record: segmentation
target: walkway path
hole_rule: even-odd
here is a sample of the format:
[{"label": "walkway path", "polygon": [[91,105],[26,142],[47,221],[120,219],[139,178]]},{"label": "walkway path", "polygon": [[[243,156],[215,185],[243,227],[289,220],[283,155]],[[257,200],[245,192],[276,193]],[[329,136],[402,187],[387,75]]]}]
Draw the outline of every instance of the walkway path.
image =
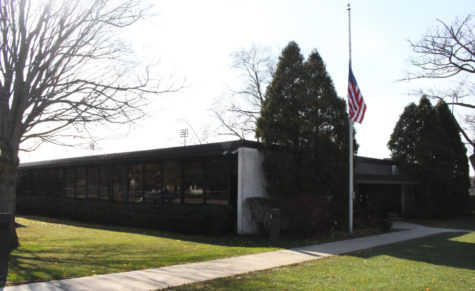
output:
[{"label": "walkway path", "polygon": [[471,232],[467,230],[460,230],[433,228],[401,222],[395,222],[392,227],[403,231],[394,232],[354,239],[321,244],[286,250],[275,251],[216,260],[203,262],[171,266],[151,269],[103,275],[20,285],[4,288],[5,291],[24,291],[95,290],[110,291],[125,290],[153,290],[229,276],[254,271],[268,269],[351,252],[422,237],[443,232]]}]

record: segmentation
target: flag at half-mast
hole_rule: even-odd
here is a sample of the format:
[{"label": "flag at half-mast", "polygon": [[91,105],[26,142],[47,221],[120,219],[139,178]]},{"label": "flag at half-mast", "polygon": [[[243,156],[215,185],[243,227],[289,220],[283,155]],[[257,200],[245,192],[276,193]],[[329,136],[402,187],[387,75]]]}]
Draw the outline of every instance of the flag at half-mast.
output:
[{"label": "flag at half-mast", "polygon": [[354,122],[361,123],[363,121],[367,107],[364,101],[361,93],[355,78],[352,71],[351,65],[350,64],[349,71],[348,94],[348,99],[350,119]]}]

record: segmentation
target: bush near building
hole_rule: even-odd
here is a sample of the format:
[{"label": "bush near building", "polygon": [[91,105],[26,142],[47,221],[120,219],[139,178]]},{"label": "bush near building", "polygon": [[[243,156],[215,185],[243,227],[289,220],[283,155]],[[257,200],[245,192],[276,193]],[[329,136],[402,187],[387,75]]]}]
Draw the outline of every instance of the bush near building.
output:
[{"label": "bush near building", "polygon": [[61,199],[26,196],[17,196],[17,213],[21,215],[35,215],[77,221],[108,225],[127,226],[175,232],[197,234],[218,234],[233,233],[235,229],[236,214],[234,207],[226,205],[170,205],[148,204],[136,204],[118,203],[96,200]]}]

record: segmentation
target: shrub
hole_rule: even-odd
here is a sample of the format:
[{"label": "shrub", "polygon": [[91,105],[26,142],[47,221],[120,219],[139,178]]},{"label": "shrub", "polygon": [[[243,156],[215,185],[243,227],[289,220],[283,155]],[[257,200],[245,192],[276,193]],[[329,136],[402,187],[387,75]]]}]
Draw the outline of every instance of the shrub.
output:
[{"label": "shrub", "polygon": [[297,196],[293,197],[287,197],[282,205],[281,214],[282,212],[282,229],[283,233],[293,235],[304,236],[321,234],[330,232],[335,225],[335,220],[330,213],[331,204],[329,200],[323,197],[307,196]]},{"label": "shrub", "polygon": [[249,209],[250,215],[249,219],[251,223],[255,226],[257,230],[259,235],[268,235],[270,231],[270,227],[271,219],[270,220],[271,209],[274,207],[278,207],[278,200],[261,197],[252,197],[245,200],[245,206]]},{"label": "shrub", "polygon": [[235,209],[230,206],[202,205],[175,205],[141,204],[127,204],[96,200],[58,199],[42,197],[17,196],[17,214],[34,215],[78,221],[99,224],[125,226],[155,229],[174,232],[201,234],[222,234],[235,232]]}]

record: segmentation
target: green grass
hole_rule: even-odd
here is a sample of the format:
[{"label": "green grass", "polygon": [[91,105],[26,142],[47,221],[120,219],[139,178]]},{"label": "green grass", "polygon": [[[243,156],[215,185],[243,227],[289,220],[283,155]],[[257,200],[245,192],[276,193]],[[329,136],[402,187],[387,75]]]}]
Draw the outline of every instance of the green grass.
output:
[{"label": "green grass", "polygon": [[453,218],[443,219],[413,219],[409,220],[409,222],[428,226],[441,228],[445,228],[462,229],[475,231],[475,213],[472,215],[462,216]]},{"label": "green grass", "polygon": [[179,235],[163,232],[131,228],[95,226],[43,218],[37,219],[31,218],[17,218],[16,221],[24,227],[17,228],[21,246],[10,255],[9,265],[8,284],[14,284],[63,278],[77,277],[134,270],[208,260],[274,250],[279,247],[269,247],[263,239],[248,237],[231,236],[217,237]]},{"label": "green grass", "polygon": [[322,259],[287,267],[278,268],[267,271],[257,272],[180,287],[175,290],[360,290],[473,290],[475,286],[475,233],[463,234],[448,233],[358,252],[342,256]]},{"label": "green grass", "polygon": [[374,234],[374,230],[358,231],[351,237],[347,234],[341,233],[332,238],[292,239],[284,239],[276,246],[269,246],[268,240],[263,238],[233,235],[217,236],[181,235],[158,231],[120,227],[109,227],[44,218],[26,217],[17,217],[16,222],[25,227],[17,228],[21,246],[11,254],[9,265],[8,284],[15,284],[56,279],[87,276],[110,273],[210,260],[300,246],[335,240]]}]

